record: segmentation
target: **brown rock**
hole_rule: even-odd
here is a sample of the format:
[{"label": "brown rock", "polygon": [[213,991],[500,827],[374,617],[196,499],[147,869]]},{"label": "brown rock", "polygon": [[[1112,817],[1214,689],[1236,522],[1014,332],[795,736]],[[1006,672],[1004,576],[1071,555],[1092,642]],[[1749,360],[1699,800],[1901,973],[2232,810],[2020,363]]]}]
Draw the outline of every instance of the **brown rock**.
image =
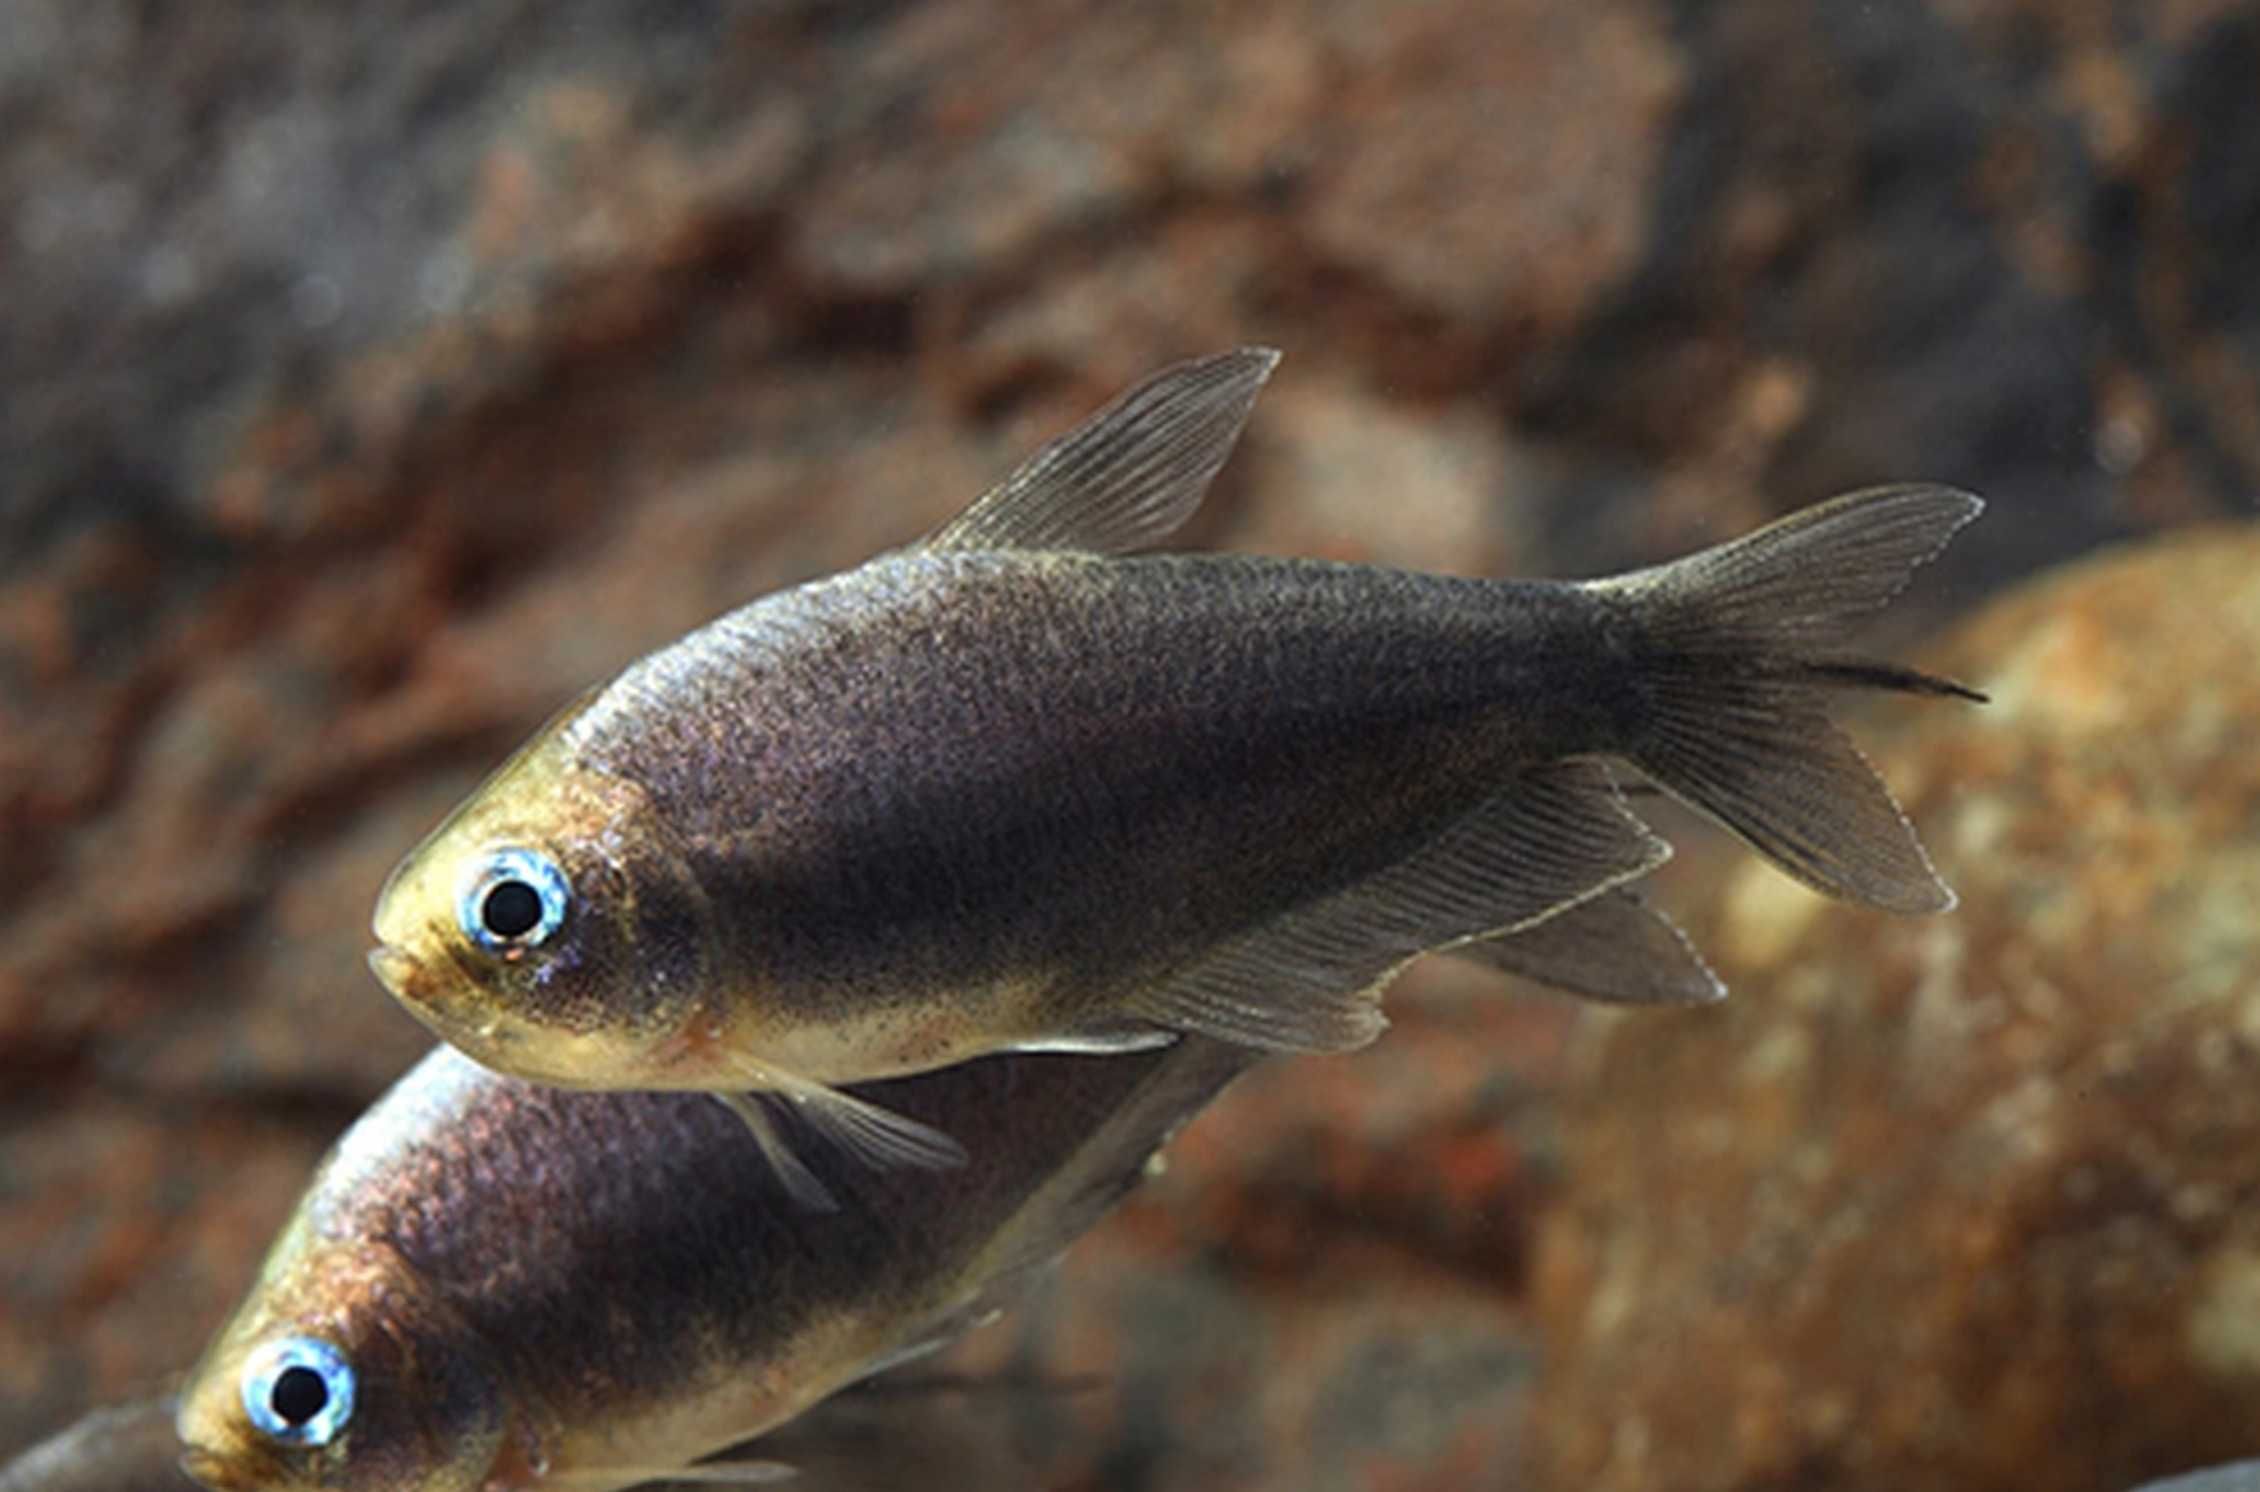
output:
[{"label": "brown rock", "polygon": [[[1668,113],[1679,101],[1682,67],[1668,39],[1663,8],[1635,0],[1573,9],[1542,3],[1349,9],[1322,22],[1321,34],[1336,44],[1347,84],[1332,100],[1342,147],[1314,192],[1310,226],[1319,249],[1412,301],[1462,318],[1487,318],[1510,306],[1537,322],[1526,330],[1543,339],[1574,326],[1597,296],[1635,266],[1647,236]],[[1607,130],[1558,129],[1556,121],[1572,115],[1607,118]]]},{"label": "brown rock", "polygon": [[1365,391],[1331,388],[1312,378],[1263,403],[1264,432],[1250,439],[1247,460],[1250,496],[1215,534],[1220,547],[1461,574],[1498,574],[1510,569],[1510,556],[1531,549],[1530,536],[1510,531],[1513,513],[1495,500],[1517,471],[1514,455],[1491,424],[1469,409],[1432,409],[1413,416]]},{"label": "brown rock", "polygon": [[1706,940],[1735,996],[1715,1011],[1610,1024],[1567,1122],[1570,1186],[1544,1228],[1535,1290],[1549,1352],[1535,1423],[1546,1486],[1593,1489],[2109,1488],[2260,1448],[2260,964],[2250,827],[2260,813],[2260,698],[2250,660],[2260,652],[2260,532],[2213,528],[2102,558],[2025,589],[1962,628],[1927,662],[1992,692],[1982,712],[1921,710],[1879,756],[1963,902],[1943,918],[1901,922],[1823,902],[1755,864],[1732,876]]}]

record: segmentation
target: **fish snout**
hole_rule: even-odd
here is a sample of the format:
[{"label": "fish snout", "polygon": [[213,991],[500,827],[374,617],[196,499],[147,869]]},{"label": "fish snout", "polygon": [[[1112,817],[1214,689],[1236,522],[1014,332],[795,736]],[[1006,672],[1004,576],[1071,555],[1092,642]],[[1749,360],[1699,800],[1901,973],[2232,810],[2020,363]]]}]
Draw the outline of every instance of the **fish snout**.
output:
[{"label": "fish snout", "polygon": [[544,1076],[540,1069],[526,1069],[527,1058],[517,1050],[529,1033],[475,983],[458,977],[463,970],[443,957],[436,968],[429,959],[398,945],[384,942],[369,950],[365,958],[373,974],[405,1011],[435,1036],[477,1061],[497,1070],[533,1077]]},{"label": "fish snout", "polygon": [[379,982],[397,999],[412,1002],[420,968],[420,961],[405,949],[389,943],[384,943],[370,949],[367,955],[368,966]]},{"label": "fish snout", "polygon": [[179,1464],[183,1472],[197,1483],[213,1492],[231,1492],[239,1484],[234,1480],[228,1462],[217,1453],[204,1448],[191,1446],[183,1451],[179,1458]]},{"label": "fish snout", "polygon": [[177,1464],[186,1475],[209,1492],[252,1492],[256,1489],[287,1486],[289,1479],[280,1463],[264,1455],[233,1454],[204,1444],[187,1442]]}]

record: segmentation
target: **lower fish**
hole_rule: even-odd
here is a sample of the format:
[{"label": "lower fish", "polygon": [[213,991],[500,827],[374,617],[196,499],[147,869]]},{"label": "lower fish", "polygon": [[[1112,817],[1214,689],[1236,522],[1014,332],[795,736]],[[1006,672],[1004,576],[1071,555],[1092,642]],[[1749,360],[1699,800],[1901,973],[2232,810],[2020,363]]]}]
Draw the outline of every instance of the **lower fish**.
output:
[{"label": "lower fish", "polygon": [[180,1467],[180,1448],[174,1432],[175,1402],[169,1399],[154,1399],[90,1412],[73,1425],[0,1465],[0,1492],[199,1492]]},{"label": "lower fish", "polygon": [[1243,1050],[1191,1039],[1166,1050],[1103,1060],[1018,1055],[969,1064],[890,1085],[888,1105],[971,1140],[969,1163],[945,1176],[882,1175],[822,1154],[810,1160],[838,1202],[830,1213],[800,1207],[727,1111],[692,1094],[570,1092],[495,1075],[443,1046],[414,1069],[340,1139],[266,1259],[256,1283],[182,1387],[177,1425],[187,1471],[212,1492],[323,1488],[349,1492],[519,1492],[541,1486],[598,1492],[657,1479],[761,1483],[785,1472],[769,1461],[691,1464],[778,1425],[836,1390],[940,1346],[999,1307],[1017,1285],[1133,1188],[1172,1133],[1254,1058]]},{"label": "lower fish", "polygon": [[[1982,509],[1973,495],[1927,484],[1855,492],[1676,563],[1588,582],[1469,579],[1256,555],[1147,553],[1190,514],[1233,445],[1277,354],[1252,347],[1169,368],[1061,438],[924,542],[742,608],[644,659],[559,714],[403,861],[378,897],[372,967],[389,990],[441,1037],[496,1069],[568,1087],[712,1090],[737,1106],[782,1169],[796,1165],[773,1117],[788,1108],[875,1166],[947,1167],[965,1158],[957,1138],[841,1094],[837,1084],[946,1066],[1001,1049],[1137,1050],[1188,1032],[1271,1051],[1342,1052],[1375,1039],[1389,979],[1420,954],[1491,939],[1518,969],[1600,998],[1708,997],[1651,911],[1617,895],[1670,853],[1619,794],[1620,774],[1649,780],[1714,817],[1810,887],[1896,912],[1939,912],[1953,903],[1896,804],[1827,711],[1847,689],[1979,697],[1961,686],[1855,652],[1847,635]],[[1495,942],[1574,912],[1557,936]],[[1662,970],[1626,950],[1660,948]]]},{"label": "lower fish", "polygon": [[2260,1492],[2260,1460],[2248,1460],[2145,1483],[2133,1492]]}]

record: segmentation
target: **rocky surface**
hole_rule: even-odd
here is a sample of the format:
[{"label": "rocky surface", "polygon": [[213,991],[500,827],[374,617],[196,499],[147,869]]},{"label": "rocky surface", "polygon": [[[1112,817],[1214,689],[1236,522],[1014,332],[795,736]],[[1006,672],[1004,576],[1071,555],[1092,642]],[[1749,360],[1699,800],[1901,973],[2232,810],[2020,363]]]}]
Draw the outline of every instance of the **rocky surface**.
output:
[{"label": "rocky surface", "polygon": [[[986,0],[851,4],[488,0],[348,9],[10,0],[0,11],[0,1092],[0,1449],[156,1385],[201,1343],[326,1140],[422,1046],[360,968],[368,904],[386,867],[505,748],[584,684],[722,607],[917,534],[1064,422],[1163,360],[1246,338],[1290,356],[1193,541],[1477,571],[1587,572],[1655,558],[1853,484],[1922,474],[1997,498],[1909,615],[1934,617],[2106,536],[2247,509],[2260,481],[2259,327],[2248,248],[2260,239],[2260,125],[2245,105],[2260,33],[2250,8],[2196,0],[2139,8],[2001,0],[1779,3],[1270,0],[1215,9]],[[1429,1099],[1426,1119],[1371,1131],[1313,1110],[1352,1202],[1286,1215],[1311,1258],[1384,1217],[1331,1296],[1506,1324],[1518,1289],[1423,1266],[1425,1227],[1470,1258],[1514,1254],[1514,1219],[1363,1192],[1468,1148],[1511,1171],[1512,1129],[1466,1139],[1421,1071],[1376,1058],[1307,1084],[1355,1116]],[[1341,1419],[1313,1367],[1272,1359],[1274,1417],[1234,1432],[1284,1468]],[[1312,1131],[1255,1102],[1221,1113],[1215,1198],[1242,1196]],[[1413,1411],[1374,1424],[1388,1477],[1447,1479],[1456,1451]],[[1094,1485],[1178,1485],[1138,1409]],[[1283,1302],[1292,1262],[1250,1242],[1252,1265],[1214,1278],[1215,1300]],[[1414,1366],[1410,1380],[1503,1384],[1514,1372],[1471,1346],[1478,1367]],[[1367,1406],[1395,1369],[1343,1367],[1329,1392]]]},{"label": "rocky surface", "polygon": [[1988,609],[1928,661],[1993,693],[1981,714],[1926,712],[1897,731],[1881,758],[1964,900],[1948,917],[1895,922],[1827,905],[1753,864],[1728,880],[1705,938],[1736,998],[1673,1024],[1615,1021],[1580,1068],[1565,1134],[1567,1186],[1543,1228],[1534,1290],[1547,1340],[1547,1368],[1537,1406],[1545,1486],[1609,1489],[2109,1489],[2260,1449],[2260,931],[2252,825],[2259,820],[2260,531],[2207,528],[2077,566]]}]

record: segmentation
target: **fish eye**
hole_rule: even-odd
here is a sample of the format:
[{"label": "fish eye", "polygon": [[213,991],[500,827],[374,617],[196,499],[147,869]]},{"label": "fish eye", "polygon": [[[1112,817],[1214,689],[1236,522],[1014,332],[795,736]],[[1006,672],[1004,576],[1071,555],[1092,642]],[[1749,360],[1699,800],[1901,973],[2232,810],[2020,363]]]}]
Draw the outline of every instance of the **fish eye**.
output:
[{"label": "fish eye", "polygon": [[492,852],[474,865],[458,902],[458,922],[465,934],[484,949],[507,956],[542,943],[563,923],[569,900],[569,887],[562,873],[552,861],[530,849],[508,848]]},{"label": "fish eye", "polygon": [[333,1440],[351,1418],[355,1391],[355,1371],[337,1347],[317,1337],[292,1337],[269,1342],[256,1349],[245,1364],[241,1380],[242,1401],[252,1424],[265,1435],[289,1445],[322,1446]]}]

